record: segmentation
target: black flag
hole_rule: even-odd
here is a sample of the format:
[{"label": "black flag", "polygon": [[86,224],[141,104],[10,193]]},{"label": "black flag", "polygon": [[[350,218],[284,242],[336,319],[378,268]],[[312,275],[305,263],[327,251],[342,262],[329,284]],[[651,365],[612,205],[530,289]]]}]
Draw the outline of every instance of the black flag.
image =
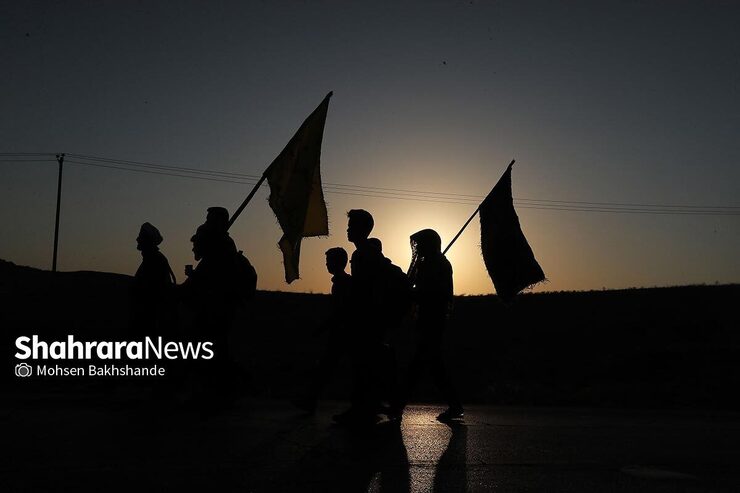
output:
[{"label": "black flag", "polygon": [[487,270],[492,280],[497,293],[504,301],[511,301],[518,292],[546,279],[544,273],[536,259],[523,233],[513,204],[511,178],[512,162],[498,182],[480,206],[481,241],[482,253]]}]

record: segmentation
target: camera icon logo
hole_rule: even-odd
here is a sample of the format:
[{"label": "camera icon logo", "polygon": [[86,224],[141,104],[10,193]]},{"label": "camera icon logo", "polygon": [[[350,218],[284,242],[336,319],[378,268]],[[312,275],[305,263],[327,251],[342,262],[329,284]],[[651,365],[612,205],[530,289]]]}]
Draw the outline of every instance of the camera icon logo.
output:
[{"label": "camera icon logo", "polygon": [[21,377],[23,378],[31,376],[33,372],[31,366],[26,363],[20,363],[15,366],[15,374],[17,377]]}]

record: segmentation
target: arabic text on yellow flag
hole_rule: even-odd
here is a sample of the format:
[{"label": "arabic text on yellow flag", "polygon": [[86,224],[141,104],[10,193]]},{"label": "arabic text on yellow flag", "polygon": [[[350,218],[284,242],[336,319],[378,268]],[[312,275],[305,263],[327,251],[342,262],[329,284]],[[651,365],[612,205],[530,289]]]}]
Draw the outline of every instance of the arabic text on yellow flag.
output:
[{"label": "arabic text on yellow flag", "polygon": [[283,231],[283,235],[278,244],[283,254],[286,282],[290,283],[299,278],[299,262],[301,239],[307,237],[328,235],[328,217],[321,184],[320,165],[321,145],[329,101],[332,95],[331,91],[305,121],[283,150],[267,169],[265,173],[270,189],[269,204],[274,212]]}]

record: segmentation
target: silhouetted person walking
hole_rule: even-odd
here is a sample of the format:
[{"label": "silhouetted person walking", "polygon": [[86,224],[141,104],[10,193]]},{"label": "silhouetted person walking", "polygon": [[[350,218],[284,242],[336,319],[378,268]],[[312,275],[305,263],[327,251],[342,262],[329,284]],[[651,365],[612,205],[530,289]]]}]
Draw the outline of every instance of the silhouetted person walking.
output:
[{"label": "silhouetted person walking", "polygon": [[199,336],[207,336],[218,340],[222,345],[220,352],[226,356],[226,335],[233,319],[237,305],[245,296],[244,291],[254,290],[251,286],[256,284],[256,274],[242,253],[238,251],[234,242],[228,233],[228,211],[221,207],[210,207],[208,211],[206,222],[197,228],[195,235],[191,237],[193,255],[198,264],[195,268],[187,266],[185,271],[187,278],[181,287],[183,297],[195,313],[195,329]]},{"label": "silhouetted person walking", "polygon": [[413,234],[410,238],[412,250],[412,260],[408,274],[413,287],[413,296],[417,306],[417,345],[415,354],[410,367],[406,391],[407,400],[425,369],[429,368],[437,387],[441,390],[449,408],[436,418],[441,421],[463,418],[463,409],[456,391],[446,370],[443,358],[443,342],[449,308],[453,294],[453,275],[451,265],[441,251],[441,239],[435,230],[426,229]]},{"label": "silhouetted person walking", "polygon": [[354,299],[352,289],[352,277],[345,271],[348,261],[347,251],[340,247],[335,247],[326,251],[326,263],[327,271],[332,275],[331,300],[332,310],[329,319],[320,329],[328,330],[328,337],[325,349],[305,397],[294,401],[297,407],[307,412],[314,413],[317,400],[343,357],[347,356],[349,351],[348,347],[349,341],[348,324],[353,311],[352,306]]},{"label": "silhouetted person walking", "polygon": [[401,417],[395,414],[401,405],[401,393],[398,383],[398,368],[395,348],[392,343],[393,336],[399,329],[410,308],[411,285],[406,274],[400,267],[393,264],[391,260],[382,254],[382,241],[377,238],[368,238],[367,244],[378,251],[382,255],[375,274],[374,285],[378,330],[381,337],[380,344],[378,348],[377,361],[373,362],[378,371],[379,399],[388,403],[388,407],[380,406],[381,414],[386,414],[392,419]]},{"label": "silhouetted person walking", "polygon": [[166,257],[158,248],[163,239],[157,228],[146,221],[141,227],[136,240],[138,249],[141,253],[142,261],[135,274],[132,286],[132,328],[138,336],[153,336],[164,335],[172,331],[175,323],[174,289],[176,280]]},{"label": "silhouetted person walking", "polygon": [[237,249],[233,240],[229,235],[228,230],[229,214],[226,208],[220,207],[211,207],[207,209],[206,224],[211,229],[214,235],[214,247],[217,255],[225,257],[237,254]]},{"label": "silhouetted person walking", "polygon": [[364,424],[376,422],[379,401],[376,369],[380,345],[383,337],[383,329],[378,311],[378,274],[383,262],[383,256],[376,245],[367,240],[374,226],[374,220],[371,214],[365,210],[357,209],[348,211],[347,239],[356,246],[351,258],[350,265],[353,283],[354,311],[348,318],[348,324],[352,329],[351,349],[353,366],[353,388],[350,409],[333,417],[339,424]]},{"label": "silhouetted person walking", "polygon": [[187,278],[181,287],[184,299],[194,313],[194,328],[198,336],[212,336],[220,337],[221,333],[226,331],[226,322],[232,319],[234,308],[230,291],[230,270],[232,262],[231,256],[223,254],[222,243],[223,239],[215,230],[206,223],[198,227],[195,234],[191,237],[193,255],[198,264],[194,269],[190,266],[186,267],[185,273]]},{"label": "silhouetted person walking", "polygon": [[[195,235],[191,238],[193,254],[198,263],[194,270],[190,265],[186,269],[187,280],[181,286],[182,297],[193,313],[193,335],[198,341],[213,341],[214,356],[212,360],[204,362],[202,371],[205,377],[205,391],[208,397],[221,400],[228,397],[233,388],[226,387],[230,374],[230,357],[228,339],[238,303],[243,295],[241,291],[243,285],[248,284],[253,287],[256,283],[256,274],[247,260],[237,249],[233,241],[228,234],[228,212],[222,207],[213,207],[208,209],[207,221],[197,228]],[[244,276],[253,278],[245,280]]]}]

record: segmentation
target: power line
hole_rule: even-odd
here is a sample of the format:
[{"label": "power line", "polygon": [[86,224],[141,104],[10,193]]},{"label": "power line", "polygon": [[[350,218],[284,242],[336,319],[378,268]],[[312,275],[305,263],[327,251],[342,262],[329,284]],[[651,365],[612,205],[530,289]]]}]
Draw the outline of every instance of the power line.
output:
[{"label": "power line", "polygon": [[[251,178],[258,180],[261,176],[248,174],[218,171],[208,171],[200,169],[146,162],[134,161],[120,160],[95,156],[70,153],[69,155],[87,160],[126,164],[137,166],[159,168],[164,168],[174,170],[188,170],[186,171],[202,174],[214,174],[244,178]],[[343,187],[357,189],[363,189],[369,191],[378,191],[382,190],[392,192],[399,192],[417,194],[422,194],[446,196],[468,197],[472,198],[481,199],[485,197],[478,195],[472,195],[443,192],[424,191],[401,189],[342,184],[338,183],[325,182],[322,184],[338,187]]]},{"label": "power line", "polygon": [[[540,210],[580,212],[646,214],[675,215],[740,215],[740,206],[699,206],[693,205],[571,201],[543,199],[515,198],[518,208]],[[202,169],[146,162],[116,159],[82,154],[69,153],[66,155],[78,158],[65,161],[72,164],[125,171],[219,182],[254,185],[260,177],[256,175]],[[477,195],[365,186],[325,182],[324,187],[326,193],[398,200],[469,205],[477,205],[485,196]],[[0,153],[0,156],[18,156],[18,159],[0,159],[6,162],[53,162],[52,153]],[[27,159],[27,156],[49,156],[49,159]]]},{"label": "power line", "polygon": [[222,179],[213,177],[186,175],[188,174],[180,174],[168,172],[163,172],[145,169],[129,168],[122,166],[118,166],[112,165],[91,163],[74,160],[66,160],[67,163],[95,167],[142,173],[152,174],[176,177],[222,182],[241,184],[255,184],[256,180],[251,182],[247,181],[242,181],[231,179]]},{"label": "power line", "polygon": [[[252,185],[256,184],[257,180],[250,181],[246,180],[237,180],[221,178],[215,178],[172,173],[149,170],[138,169],[104,164],[89,163],[75,160],[67,160],[66,163],[105,168],[126,171],[144,173],[178,177],[238,184],[247,184]],[[454,203],[466,205],[474,205],[478,202],[468,201],[470,202],[450,200],[436,200],[431,198],[427,199],[412,197],[397,196],[373,194],[367,193],[367,194],[334,190],[333,188],[324,186],[326,192],[336,194],[380,198],[443,203]]]},{"label": "power line", "polygon": [[[517,198],[515,200],[526,202],[587,205],[629,207],[647,207],[693,209],[735,209],[740,210],[740,206],[707,206],[672,204],[638,203],[601,202],[579,201],[569,201],[545,199]],[[354,190],[381,193],[398,193],[420,195],[474,199],[479,203],[486,195],[467,194],[427,191],[407,189],[391,188],[324,182],[324,186],[329,186]],[[161,168],[205,174],[219,175],[258,180],[260,176],[256,175],[218,171],[208,171],[195,168],[135,161],[120,160],[95,156],[70,153],[71,156],[82,157],[92,160],[99,160],[118,163]]]},{"label": "power line", "polygon": [[0,156],[47,156],[54,157],[57,153],[44,152],[42,153],[0,153]]},{"label": "power line", "polygon": [[[178,171],[203,175],[226,177],[240,179],[246,179],[259,180],[260,176],[248,174],[218,171],[208,171],[192,168],[135,161],[118,160],[109,158],[102,158],[88,155],[72,154],[68,155],[94,162],[102,162],[155,169]],[[432,192],[372,187],[324,182],[324,187],[331,187],[342,190],[364,192],[387,193],[396,194],[396,192],[401,192],[422,197],[430,196],[434,197],[439,196],[449,196],[457,199],[459,198],[470,197],[478,199],[476,203],[484,197],[480,196],[438,192]]]},{"label": "power line", "polygon": [[[519,208],[526,209],[559,211],[582,212],[613,213],[631,213],[671,215],[740,215],[740,212],[717,210],[661,210],[626,208],[613,208],[589,206],[569,206],[565,204],[556,205],[523,203],[518,205]],[[86,162],[68,159],[67,163],[127,171],[161,175],[229,183],[254,185],[257,181],[245,179],[241,180],[188,175],[148,169],[129,168],[122,165],[114,165]],[[324,186],[327,193],[375,198],[394,199],[400,200],[469,205],[477,205],[478,201],[468,200],[454,200],[442,198],[424,198],[398,195],[387,192],[383,194],[354,192],[335,189],[330,186]]]},{"label": "power line", "polygon": [[228,176],[236,178],[249,178],[258,180],[261,176],[247,174],[218,171],[212,170],[212,171],[180,166],[176,166],[152,163],[98,157],[72,153],[67,155],[77,158],[83,159],[87,161],[95,161],[126,165],[137,167],[153,168],[158,169],[166,169],[175,171],[179,171],[198,174],[213,175],[219,175]]},{"label": "power line", "polygon": [[[731,210],[664,210],[625,208],[610,208],[586,206],[571,206],[572,202],[560,201],[551,201],[559,203],[560,207],[556,207],[551,204],[525,203],[519,205],[520,208],[540,210],[568,211],[575,212],[619,213],[690,215],[739,215]],[[71,160],[70,163],[75,164],[135,172],[213,181],[241,184],[255,184],[253,175],[243,175],[246,179],[236,180],[232,178],[218,178],[211,176],[194,176],[189,174],[175,173],[168,171],[157,171],[161,169],[179,169],[186,173],[193,171],[208,175],[219,175],[219,172],[209,172],[181,167],[156,165],[152,163],[133,162],[139,165],[145,165],[155,169],[138,169],[132,168],[128,165],[112,165]],[[389,199],[421,201],[426,202],[449,203],[468,205],[478,204],[470,199],[463,199],[451,200],[453,197],[428,197],[424,198],[399,195],[390,192],[361,193],[328,187],[327,193]],[[109,162],[126,162],[123,160],[105,159]],[[365,187],[368,192],[372,191],[373,187]]]}]

